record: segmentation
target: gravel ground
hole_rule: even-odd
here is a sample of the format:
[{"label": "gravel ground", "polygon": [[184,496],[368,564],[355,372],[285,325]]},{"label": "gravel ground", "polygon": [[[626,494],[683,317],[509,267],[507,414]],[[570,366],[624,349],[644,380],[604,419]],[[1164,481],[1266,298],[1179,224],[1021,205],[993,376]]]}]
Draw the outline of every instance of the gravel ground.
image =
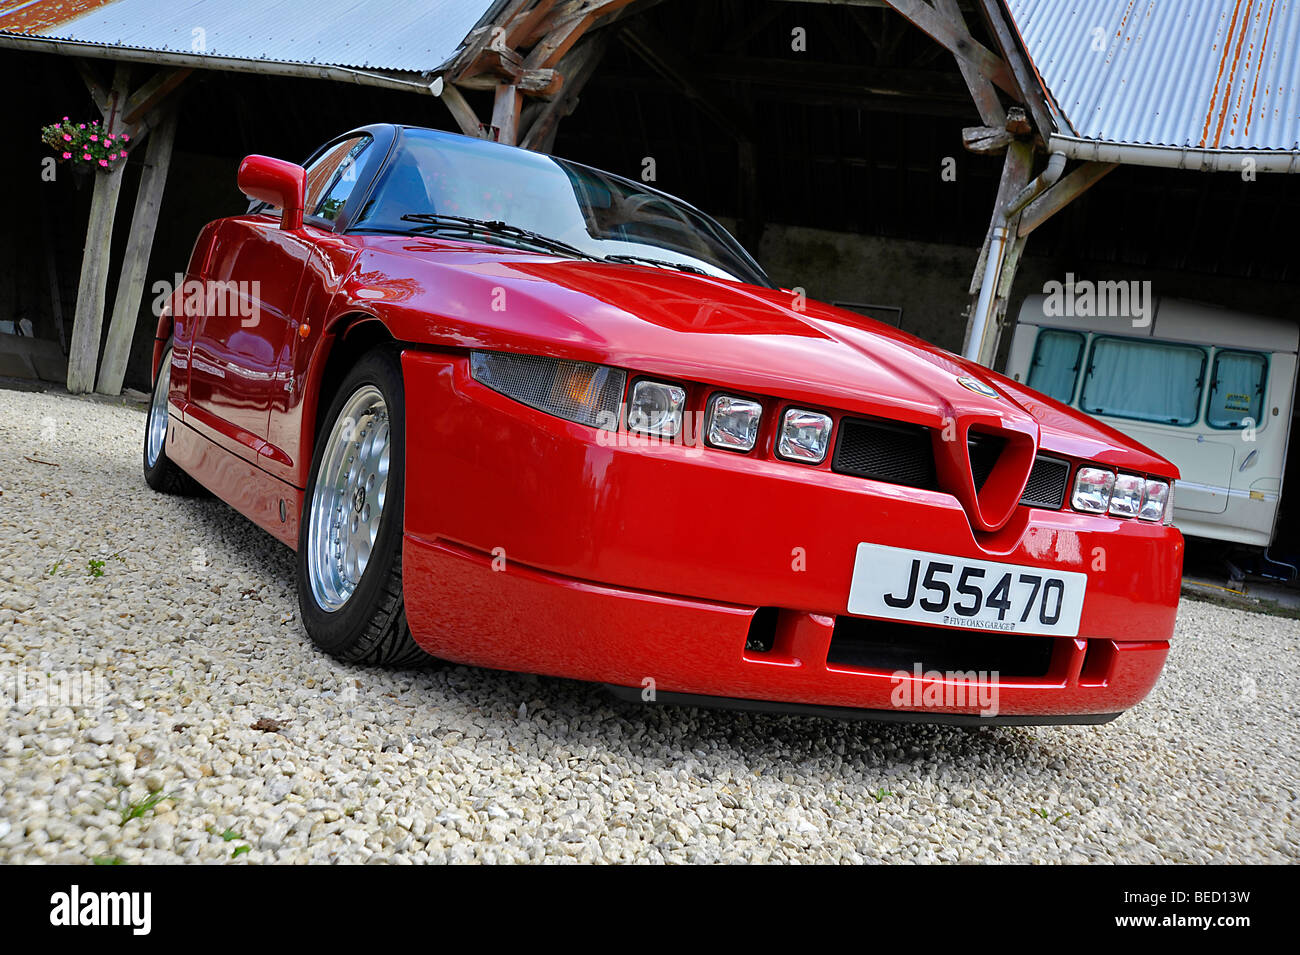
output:
[{"label": "gravel ground", "polygon": [[148,491],[139,472],[142,409],[62,396],[0,391],[0,861],[122,862],[733,861],[1293,862],[1297,860],[1297,650],[1300,622],[1185,600],[1171,660],[1155,692],[1144,704],[1105,727],[957,729],[634,707],[583,684],[458,667],[385,673],[342,666],[314,650],[296,621],[291,553],[218,501],[167,498]]}]

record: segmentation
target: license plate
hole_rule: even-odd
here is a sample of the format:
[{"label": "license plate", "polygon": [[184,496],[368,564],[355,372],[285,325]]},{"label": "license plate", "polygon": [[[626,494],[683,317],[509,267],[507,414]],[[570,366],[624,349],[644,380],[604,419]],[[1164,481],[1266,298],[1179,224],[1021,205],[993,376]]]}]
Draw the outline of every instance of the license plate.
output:
[{"label": "license plate", "polygon": [[849,614],[998,632],[1066,636],[1077,636],[1087,581],[1087,574],[965,558],[865,543],[858,545],[848,604]]}]

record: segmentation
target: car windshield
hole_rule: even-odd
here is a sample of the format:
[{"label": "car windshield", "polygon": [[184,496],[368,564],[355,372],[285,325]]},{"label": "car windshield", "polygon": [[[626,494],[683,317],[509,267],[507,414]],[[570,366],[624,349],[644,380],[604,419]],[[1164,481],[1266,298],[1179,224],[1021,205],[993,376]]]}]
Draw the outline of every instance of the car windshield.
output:
[{"label": "car windshield", "polygon": [[668,196],[625,179],[550,156],[431,131],[408,129],[367,203],[354,221],[352,230],[404,232],[437,230],[463,234],[471,227],[462,220],[475,220],[487,226],[505,225],[514,229],[475,229],[476,239],[531,248],[542,247],[518,233],[523,229],[590,256],[700,272],[770,288],[773,283],[733,237],[709,217]]}]

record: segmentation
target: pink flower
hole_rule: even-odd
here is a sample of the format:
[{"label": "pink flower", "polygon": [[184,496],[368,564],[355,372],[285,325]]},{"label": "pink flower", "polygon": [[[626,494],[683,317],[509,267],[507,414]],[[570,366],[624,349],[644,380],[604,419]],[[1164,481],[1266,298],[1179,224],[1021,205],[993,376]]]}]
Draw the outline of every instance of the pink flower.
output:
[{"label": "pink flower", "polygon": [[69,117],[65,115],[62,119],[63,122],[67,122],[69,121]]},{"label": "pink flower", "polygon": [[72,139],[71,135],[65,134],[63,137],[64,141],[70,142]]},{"label": "pink flower", "polygon": [[65,160],[70,159],[72,155],[70,152],[64,152],[61,157]]},{"label": "pink flower", "polygon": [[90,154],[86,152],[83,156],[83,160],[90,161],[92,158]]},{"label": "pink flower", "polygon": [[110,153],[108,157],[109,160],[116,160],[117,158],[117,154],[115,153]]},{"label": "pink flower", "polygon": [[99,161],[99,165],[103,167],[107,167],[108,163],[108,161],[104,159],[100,159]]},{"label": "pink flower", "polygon": [[93,134],[89,137],[91,141],[98,141],[98,139],[97,135]]},{"label": "pink flower", "polygon": [[127,157],[127,152],[125,149],[121,149],[119,154],[123,158]]},{"label": "pink flower", "polygon": [[80,130],[81,129],[85,129],[86,127],[84,123],[83,123],[79,125]]},{"label": "pink flower", "polygon": [[130,138],[129,134],[123,134],[122,137],[121,137],[123,141],[128,141],[131,139]]}]

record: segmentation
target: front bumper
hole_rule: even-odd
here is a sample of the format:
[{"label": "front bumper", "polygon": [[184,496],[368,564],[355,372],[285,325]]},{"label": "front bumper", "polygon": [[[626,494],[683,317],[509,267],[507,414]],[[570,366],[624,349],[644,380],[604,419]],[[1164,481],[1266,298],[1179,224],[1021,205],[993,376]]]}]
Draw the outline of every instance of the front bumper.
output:
[{"label": "front bumper", "polygon": [[[919,675],[827,662],[848,618],[846,608],[856,546],[862,541],[1088,574],[1089,582],[1078,638],[1019,638],[1052,642],[1043,668],[1024,675],[999,671],[995,711],[1005,718],[1115,715],[1142,699],[1154,684],[1167,654],[1179,593],[1183,539],[1173,527],[1023,507],[1002,531],[977,538],[955,497],[723,452],[676,446],[635,446],[523,406],[472,381],[464,358],[412,351],[403,355],[408,413],[404,572],[407,616],[417,643],[436,656],[458,662],[614,684],[644,694],[686,694],[788,704],[908,712],[922,716],[988,713],[987,700],[946,693],[921,656]],[[746,649],[758,608],[772,608],[763,619],[774,637],[762,650]],[[1006,639],[986,632],[961,632],[975,647]],[[914,627],[918,641],[953,630]]]}]

